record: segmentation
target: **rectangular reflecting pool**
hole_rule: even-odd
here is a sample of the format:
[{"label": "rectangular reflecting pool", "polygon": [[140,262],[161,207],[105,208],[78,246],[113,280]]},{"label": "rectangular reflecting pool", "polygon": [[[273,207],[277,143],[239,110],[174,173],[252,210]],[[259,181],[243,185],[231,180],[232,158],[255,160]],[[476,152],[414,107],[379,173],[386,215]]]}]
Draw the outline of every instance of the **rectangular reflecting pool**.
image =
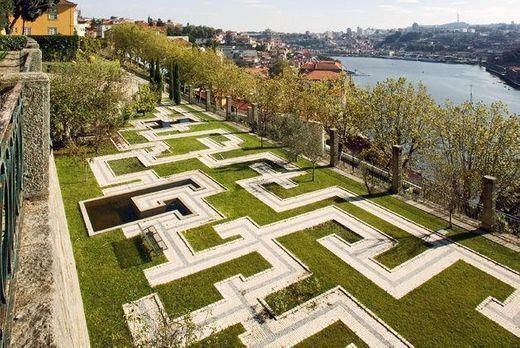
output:
[{"label": "rectangular reflecting pool", "polygon": [[141,212],[135,205],[132,198],[147,194],[184,186],[191,186],[196,189],[201,188],[198,184],[192,180],[188,179],[164,184],[114,196],[102,198],[85,203],[85,208],[94,231],[97,232],[113,228],[143,219],[168,212],[177,211],[184,216],[192,215],[192,213],[181,200],[177,198],[163,202],[166,203],[159,207]]},{"label": "rectangular reflecting pool", "polygon": [[189,118],[182,118],[172,121],[163,121],[165,120],[149,121],[145,122],[145,124],[149,127],[153,129],[161,129],[170,128],[174,124],[183,124],[192,123],[196,122],[193,119]]}]

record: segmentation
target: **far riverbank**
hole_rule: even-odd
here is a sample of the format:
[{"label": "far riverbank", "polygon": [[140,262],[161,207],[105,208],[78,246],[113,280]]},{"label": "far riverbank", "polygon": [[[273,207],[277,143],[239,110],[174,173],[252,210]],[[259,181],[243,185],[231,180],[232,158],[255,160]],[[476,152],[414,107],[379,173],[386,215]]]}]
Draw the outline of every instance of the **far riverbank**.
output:
[{"label": "far riverbank", "polygon": [[423,82],[432,96],[438,103],[443,104],[448,99],[456,103],[461,103],[468,100],[481,101],[487,104],[500,101],[506,104],[512,112],[520,114],[520,90],[516,90],[506,84],[502,80],[486,71],[484,67],[478,65],[458,64],[448,64],[405,60],[358,57],[343,57],[337,56],[333,58],[341,61],[347,70],[355,72],[360,76],[353,76],[354,81],[362,86],[373,86],[378,82],[390,78],[404,77],[414,83]]}]

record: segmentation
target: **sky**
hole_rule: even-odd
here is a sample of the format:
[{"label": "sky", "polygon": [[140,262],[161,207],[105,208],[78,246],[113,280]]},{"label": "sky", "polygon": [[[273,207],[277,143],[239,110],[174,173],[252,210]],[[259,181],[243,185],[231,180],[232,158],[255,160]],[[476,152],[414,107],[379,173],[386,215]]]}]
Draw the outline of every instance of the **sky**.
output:
[{"label": "sky", "polygon": [[136,19],[145,19],[149,16],[154,18],[169,19],[184,24],[208,25],[218,28],[241,31],[269,29],[286,32],[306,32],[344,31],[349,27],[397,28],[410,26],[415,22],[422,24],[444,24],[456,21],[459,12],[460,20],[472,24],[505,23],[520,23],[520,0],[306,0],[127,0],[75,0],[85,17],[106,17],[115,16]]}]

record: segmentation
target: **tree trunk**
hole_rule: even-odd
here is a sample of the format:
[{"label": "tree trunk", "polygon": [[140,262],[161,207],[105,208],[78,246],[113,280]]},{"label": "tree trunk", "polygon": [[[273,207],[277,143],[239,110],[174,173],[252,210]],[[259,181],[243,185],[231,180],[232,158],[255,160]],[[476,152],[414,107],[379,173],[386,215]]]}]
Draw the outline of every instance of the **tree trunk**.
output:
[{"label": "tree trunk", "polygon": [[315,176],[316,162],[313,162],[312,177],[312,182],[316,181],[315,180]]}]

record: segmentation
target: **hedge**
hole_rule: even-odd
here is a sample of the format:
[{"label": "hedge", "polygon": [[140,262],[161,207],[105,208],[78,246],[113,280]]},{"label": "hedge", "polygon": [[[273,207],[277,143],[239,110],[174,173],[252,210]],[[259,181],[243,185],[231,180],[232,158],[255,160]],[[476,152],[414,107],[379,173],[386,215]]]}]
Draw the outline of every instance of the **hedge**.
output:
[{"label": "hedge", "polygon": [[70,36],[55,35],[51,36],[30,36],[37,41],[40,47],[44,61],[70,61],[74,59],[79,48],[79,36]]},{"label": "hedge", "polygon": [[26,46],[27,40],[28,39],[24,36],[0,36],[0,51],[18,51],[22,49]]}]

